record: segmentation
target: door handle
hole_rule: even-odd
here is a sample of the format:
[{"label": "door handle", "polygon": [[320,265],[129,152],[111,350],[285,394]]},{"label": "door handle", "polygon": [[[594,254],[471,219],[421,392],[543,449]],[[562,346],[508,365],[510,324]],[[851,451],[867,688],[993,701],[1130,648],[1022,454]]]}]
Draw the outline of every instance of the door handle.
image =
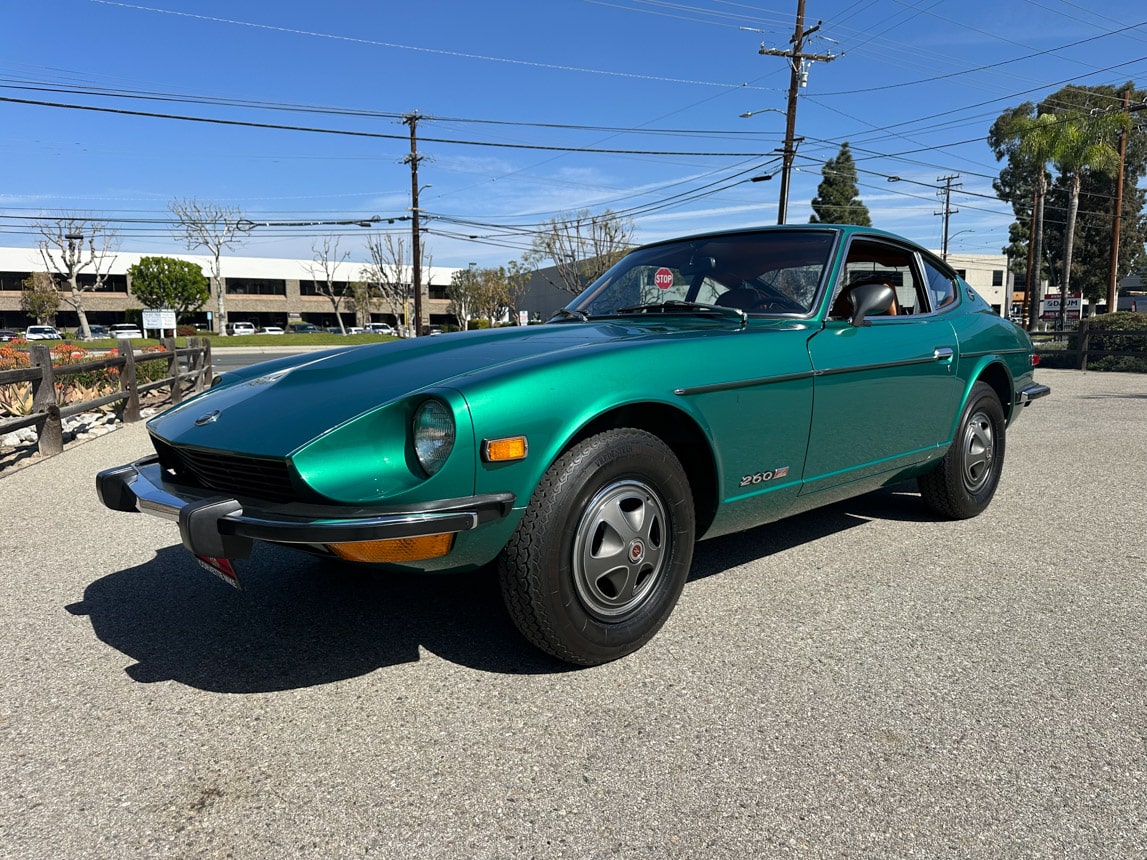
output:
[{"label": "door handle", "polygon": [[951,360],[954,354],[954,349],[947,347],[938,347],[934,349],[933,356],[937,361],[946,361]]}]

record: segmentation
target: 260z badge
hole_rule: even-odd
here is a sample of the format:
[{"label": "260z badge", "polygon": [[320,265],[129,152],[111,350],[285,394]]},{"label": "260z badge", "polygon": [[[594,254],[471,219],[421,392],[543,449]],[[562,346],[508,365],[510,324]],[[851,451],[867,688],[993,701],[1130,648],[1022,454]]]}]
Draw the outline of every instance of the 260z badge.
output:
[{"label": "260z badge", "polygon": [[745,487],[763,483],[788,476],[789,467],[785,466],[773,470],[761,472],[743,476],[740,480],[739,487]]}]

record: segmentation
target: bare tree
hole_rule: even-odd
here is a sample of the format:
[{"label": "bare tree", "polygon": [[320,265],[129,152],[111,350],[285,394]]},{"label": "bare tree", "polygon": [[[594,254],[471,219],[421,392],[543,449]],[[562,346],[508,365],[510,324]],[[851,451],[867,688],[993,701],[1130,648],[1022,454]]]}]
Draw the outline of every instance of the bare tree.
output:
[{"label": "bare tree", "polygon": [[341,333],[345,335],[346,331],[340,311],[341,306],[347,295],[349,286],[347,281],[336,281],[337,267],[347,259],[350,251],[339,253],[339,238],[328,235],[323,237],[322,242],[312,245],[313,263],[308,268],[317,291],[324,295],[331,302]]},{"label": "bare tree", "polygon": [[[362,268],[360,276],[371,285],[379,298],[388,305],[391,311],[401,317],[408,330],[410,325],[407,309],[413,298],[411,266],[412,260],[407,259],[408,254],[404,237],[397,237],[390,233],[373,233],[366,238],[370,262]],[[428,291],[432,258],[429,250],[424,243],[420,249],[420,267],[426,281],[422,286]],[[414,332],[416,336],[420,333],[415,325]]]},{"label": "bare tree", "polygon": [[362,268],[361,277],[372,286],[372,290],[397,316],[401,307],[401,316],[406,320],[406,304],[411,296],[411,278],[404,238],[388,233],[375,233],[368,235],[366,243],[371,261]]},{"label": "bare tree", "polygon": [[522,260],[511,260],[506,269],[506,303],[514,318],[513,322],[517,325],[517,314],[520,304],[527,294],[527,287],[534,274],[534,268],[527,254]]},{"label": "bare tree", "polygon": [[191,199],[173,201],[169,207],[177,222],[177,236],[182,239],[191,251],[201,247],[210,254],[212,259],[210,276],[217,307],[215,327],[218,334],[225,335],[227,320],[224,283],[221,270],[221,256],[224,250],[236,247],[240,244],[251,224],[243,217],[239,208],[230,208]]},{"label": "bare tree", "polygon": [[[102,288],[106,283],[115,260],[116,234],[102,223],[79,217],[69,217],[38,223],[41,238],[38,244],[46,269],[56,279],[61,300],[75,311],[78,317],[82,336],[86,339],[91,336],[83,298],[85,292]],[[86,275],[81,282],[81,274]]]},{"label": "bare tree", "polygon": [[575,295],[580,294],[588,284],[620,259],[629,249],[634,230],[633,222],[609,210],[594,216],[587,209],[567,216],[552,219],[534,239],[530,254],[536,260],[552,260],[557,270],[561,288]]}]

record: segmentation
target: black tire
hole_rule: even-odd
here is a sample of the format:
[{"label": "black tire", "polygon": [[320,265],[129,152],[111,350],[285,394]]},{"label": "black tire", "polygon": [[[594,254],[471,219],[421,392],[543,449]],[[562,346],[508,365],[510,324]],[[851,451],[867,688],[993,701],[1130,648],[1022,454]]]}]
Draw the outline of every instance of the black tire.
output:
[{"label": "black tire", "polygon": [[499,577],[506,606],[518,629],[536,646],[561,660],[582,665],[596,665],[623,657],[644,645],[665,622],[677,602],[690,569],[695,535],[695,516],[688,479],[673,451],[654,435],[636,429],[615,429],[598,434],[575,445],[549,468],[533,494],[526,513],[498,560]]},{"label": "black tire", "polygon": [[982,382],[976,382],[962,414],[951,447],[934,470],[918,478],[917,482],[923,499],[929,507],[941,515],[955,519],[966,519],[976,516],[987,508],[997,488],[1003,467],[1006,442],[1004,412],[994,389]]}]

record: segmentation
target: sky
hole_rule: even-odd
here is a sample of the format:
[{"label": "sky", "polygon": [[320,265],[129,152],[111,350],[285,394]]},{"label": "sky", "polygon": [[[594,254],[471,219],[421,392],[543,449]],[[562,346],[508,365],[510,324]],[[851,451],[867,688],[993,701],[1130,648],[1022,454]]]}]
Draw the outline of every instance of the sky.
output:
[{"label": "sky", "polygon": [[[311,259],[322,236],[338,237],[340,252],[362,261],[370,229],[409,236],[411,211],[410,116],[415,116],[423,238],[436,266],[498,266],[521,257],[538,225],[583,209],[631,216],[638,243],[711,230],[777,223],[789,61],[760,49],[788,50],[795,28],[797,0],[470,0],[324,0],[42,0],[30,4],[8,0],[0,13],[5,46],[0,65],[0,246],[33,247],[38,219],[77,217],[108,222],[124,252],[187,253],[173,230],[170,202],[191,199],[240,211],[253,225],[234,254]],[[824,164],[848,141],[858,169],[859,191],[874,224],[938,250],[943,228],[941,186],[950,184],[949,252],[1001,253],[1013,215],[990,187],[1000,168],[984,138],[1003,110],[1050,95],[1067,84],[1147,87],[1147,9],[1140,0],[1088,3],[1059,0],[806,0],[804,51],[824,58],[809,65],[796,114],[797,149],[789,194],[788,222],[807,223]]]}]

